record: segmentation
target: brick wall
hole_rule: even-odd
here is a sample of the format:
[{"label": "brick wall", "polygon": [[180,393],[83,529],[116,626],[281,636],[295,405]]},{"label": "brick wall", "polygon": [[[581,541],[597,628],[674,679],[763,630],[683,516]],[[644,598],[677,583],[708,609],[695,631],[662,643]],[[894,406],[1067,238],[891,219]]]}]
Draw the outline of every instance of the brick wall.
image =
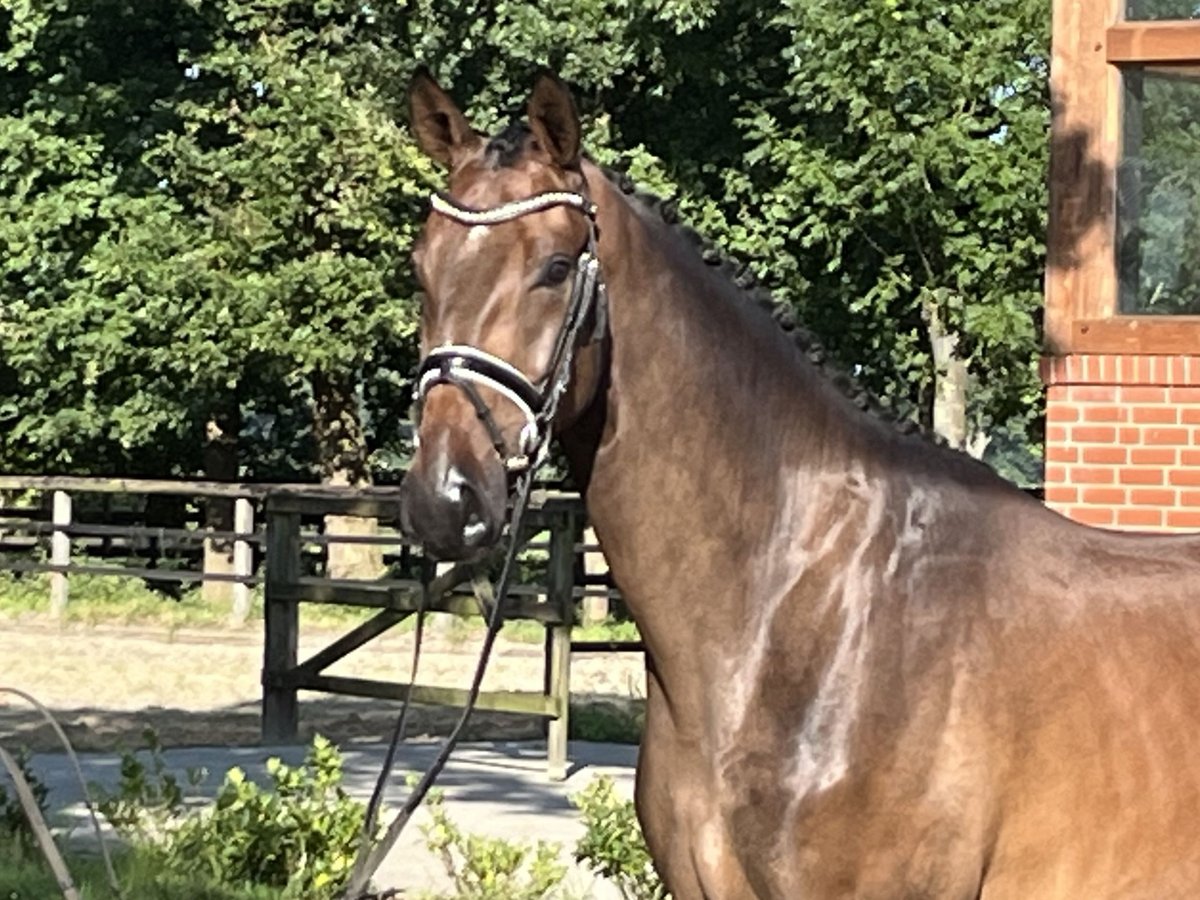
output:
[{"label": "brick wall", "polygon": [[1200,530],[1200,356],[1146,356],[1080,355],[1043,359],[1041,376],[1047,385],[1045,498],[1048,506],[1073,519],[1092,525],[1139,530]]}]

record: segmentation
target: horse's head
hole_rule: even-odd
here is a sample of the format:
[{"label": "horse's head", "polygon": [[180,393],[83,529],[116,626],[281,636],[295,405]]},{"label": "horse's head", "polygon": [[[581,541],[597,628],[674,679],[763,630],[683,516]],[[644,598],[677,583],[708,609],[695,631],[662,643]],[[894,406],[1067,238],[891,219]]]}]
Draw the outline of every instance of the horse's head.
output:
[{"label": "horse's head", "polygon": [[433,196],[433,209],[412,255],[424,293],[421,323],[422,364],[416,393],[418,449],[402,486],[401,519],[405,532],[442,560],[472,557],[497,542],[505,522],[510,482],[543,452],[551,430],[575,417],[595,391],[599,367],[591,354],[574,354],[596,329],[600,294],[594,214],[581,164],[579,122],[570,94],[558,80],[545,74],[538,79],[528,104],[528,124],[512,125],[489,141],[475,132],[447,94],[424,71],[415,75],[409,94],[412,130],[422,151],[450,170],[448,192]]}]

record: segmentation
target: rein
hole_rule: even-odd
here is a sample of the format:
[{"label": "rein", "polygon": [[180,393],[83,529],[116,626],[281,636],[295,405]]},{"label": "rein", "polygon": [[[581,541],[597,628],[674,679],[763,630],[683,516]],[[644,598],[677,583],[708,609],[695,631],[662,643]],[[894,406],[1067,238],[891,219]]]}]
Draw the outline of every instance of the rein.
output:
[{"label": "rein", "polygon": [[[535,383],[505,360],[470,345],[447,344],[433,350],[420,365],[413,399],[417,425],[427,395],[437,384],[450,384],[462,390],[471,402],[507,472],[515,476],[508,527],[509,539],[501,571],[495,586],[479,571],[472,577],[472,589],[488,627],[463,711],[432,764],[421,777],[380,840],[372,846],[378,815],[399,742],[403,737],[412,691],[407,692],[378,779],[367,807],[361,841],[352,872],[342,895],[343,900],[371,900],[367,885],[446,765],[475,708],[491,653],[504,619],[504,608],[519,546],[520,534],[535,474],[547,456],[553,422],[561,397],[569,384],[573,359],[584,323],[591,313],[595,321],[589,342],[602,338],[607,330],[606,296],[598,268],[596,206],[581,193],[547,192],[485,210],[470,209],[439,193],[430,197],[433,210],[465,226],[491,226],[558,206],[573,208],[588,217],[588,240],[578,259],[568,310],[559,331],[546,373]],[[491,409],[479,394],[476,386],[489,387],[514,404],[524,417],[517,453],[511,455]],[[425,607],[424,594],[420,605],[410,682],[415,682]]]}]

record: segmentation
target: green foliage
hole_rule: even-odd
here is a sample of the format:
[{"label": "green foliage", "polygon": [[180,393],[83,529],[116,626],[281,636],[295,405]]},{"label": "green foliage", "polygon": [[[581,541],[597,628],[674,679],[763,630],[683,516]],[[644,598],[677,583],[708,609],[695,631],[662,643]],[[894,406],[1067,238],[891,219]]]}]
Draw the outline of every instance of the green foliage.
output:
[{"label": "green foliage", "polygon": [[187,476],[203,470],[207,423],[220,420],[239,440],[241,477],[364,477],[396,468],[409,450],[397,424],[406,406],[403,381],[415,358],[418,299],[407,256],[438,174],[416,149],[401,119],[408,76],[423,61],[465,102],[481,130],[501,126],[520,107],[534,71],[548,64],[573,84],[584,118],[589,152],[599,161],[627,168],[642,185],[677,200],[683,217],[736,253],[880,395],[928,420],[936,374],[929,349],[932,316],[954,335],[972,376],[969,413],[974,431],[1036,442],[1040,388],[1034,372],[1046,202],[1048,6],[1045,0],[944,3],[937,0],[800,0],[778,4],[681,0],[652,4],[582,0],[374,4],[269,0],[129,4],[121,0],[20,0],[0,12],[6,80],[0,85],[0,229],[0,467]]},{"label": "green foliage", "polygon": [[428,848],[440,858],[454,886],[452,897],[462,900],[542,900],[555,894],[565,878],[567,870],[560,860],[558,845],[541,841],[529,844],[463,833],[447,814],[442,793],[433,789],[426,798],[425,807],[431,820],[421,826]]},{"label": "green foliage", "polygon": [[[83,900],[220,900],[279,900],[279,892],[274,889],[250,886],[228,887],[193,878],[185,879],[162,872],[160,860],[152,852],[132,848],[116,853],[113,861],[120,892],[113,892],[103,861],[94,854],[64,854],[66,864]],[[43,900],[63,895],[40,852],[0,841],[0,898],[7,900]]]},{"label": "green foliage", "polygon": [[[12,844],[21,850],[28,850],[36,847],[36,840],[32,827],[16,793],[15,786],[8,787],[10,780],[6,770],[0,770],[0,845]],[[29,767],[30,754],[23,749],[13,756],[18,768],[27,783],[40,811],[45,814],[48,788]]]},{"label": "green foliage", "polygon": [[598,699],[589,701],[574,701],[571,706],[569,720],[570,739],[608,743],[635,744],[640,742],[645,722],[645,700],[635,699],[626,701],[621,700]]},{"label": "green foliage", "polygon": [[163,748],[154,729],[147,728],[142,731],[144,749],[142,754],[126,751],[121,754],[119,767],[120,777],[116,791],[111,792],[101,785],[91,785],[97,809],[123,837],[141,843],[157,842],[186,811],[184,785],[194,788],[203,782],[208,775],[204,769],[187,768],[184,784],[167,767],[162,754]]},{"label": "green foliage", "polygon": [[625,900],[663,900],[669,896],[658,877],[644,840],[633,802],[618,798],[612,778],[598,777],[571,799],[580,811],[587,831],[575,846],[575,858],[596,873],[614,883]]},{"label": "green foliage", "polygon": [[[316,737],[301,767],[289,767],[274,757],[266,763],[272,786],[266,790],[247,780],[241,768],[230,769],[212,807],[198,812],[187,812],[178,779],[165,770],[156,739],[150,733],[150,767],[129,754],[123,755],[120,786],[115,794],[103,796],[100,809],[121,835],[156,858],[165,879],[235,888],[251,884],[278,889],[283,900],[333,898],[349,874],[361,839],[364,805],[349,797],[342,786],[342,759],[337,749],[323,737]],[[195,782],[201,775],[189,772],[189,781]]]}]

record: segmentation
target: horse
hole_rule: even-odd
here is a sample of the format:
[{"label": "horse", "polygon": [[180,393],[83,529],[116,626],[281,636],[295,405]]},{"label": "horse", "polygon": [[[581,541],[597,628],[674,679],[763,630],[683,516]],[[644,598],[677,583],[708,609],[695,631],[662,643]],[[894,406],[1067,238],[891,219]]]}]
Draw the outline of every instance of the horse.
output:
[{"label": "horse", "polygon": [[[676,900],[764,898],[1176,898],[1200,896],[1200,536],[1113,533],[1071,523],[967,456],[892,427],[847,397],[723,269],[706,263],[691,237],[585,157],[572,94],[552,73],[538,77],[521,121],[490,137],[479,134],[433,77],[420,70],[409,87],[411,127],[419,148],[448,170],[448,191],[436,197],[412,256],[423,291],[419,446],[400,492],[402,527],[442,559],[471,559],[495,544],[502,534],[513,471],[529,463],[530,433],[552,428],[583,492],[589,517],[647,649],[646,715],[635,789],[635,805],[654,864]],[[582,302],[577,287],[593,256],[603,284]],[[572,354],[565,379],[553,376],[565,334]],[[552,417],[540,407],[553,380],[558,386]]]}]

